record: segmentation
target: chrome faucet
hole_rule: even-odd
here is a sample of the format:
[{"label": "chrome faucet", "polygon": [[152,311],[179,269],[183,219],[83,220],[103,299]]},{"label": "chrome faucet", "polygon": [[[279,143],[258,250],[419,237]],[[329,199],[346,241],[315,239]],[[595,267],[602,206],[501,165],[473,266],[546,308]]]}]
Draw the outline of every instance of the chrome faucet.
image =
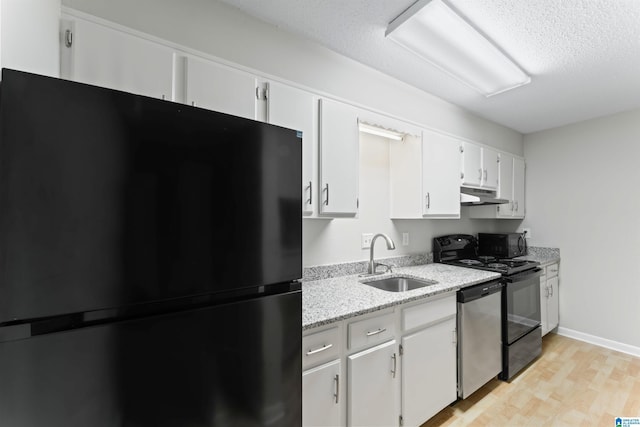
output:
[{"label": "chrome faucet", "polygon": [[388,250],[395,250],[395,245],[392,239],[387,235],[382,233],[378,233],[372,238],[370,246],[370,259],[368,265],[367,274],[370,275],[378,274],[382,274],[384,272],[376,272],[376,268],[379,266],[383,266],[387,268],[385,272],[391,272],[391,266],[386,265],[374,262],[374,245],[378,237],[383,237],[386,241]]}]

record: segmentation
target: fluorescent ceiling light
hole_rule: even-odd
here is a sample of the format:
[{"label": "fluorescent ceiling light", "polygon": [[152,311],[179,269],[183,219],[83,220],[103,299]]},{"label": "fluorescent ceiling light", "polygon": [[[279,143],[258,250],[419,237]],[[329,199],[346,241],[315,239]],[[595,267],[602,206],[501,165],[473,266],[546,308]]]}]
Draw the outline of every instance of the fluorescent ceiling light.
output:
[{"label": "fluorescent ceiling light", "polygon": [[456,13],[441,0],[419,0],[390,23],[385,35],[406,49],[444,71],[453,77],[488,97],[526,84],[531,81],[530,77],[481,34],[471,25]]},{"label": "fluorescent ceiling light", "polygon": [[380,136],[394,140],[399,141],[403,140],[404,136],[402,133],[384,128],[379,127],[371,125],[361,122],[359,122],[359,130],[362,132],[374,135]]}]

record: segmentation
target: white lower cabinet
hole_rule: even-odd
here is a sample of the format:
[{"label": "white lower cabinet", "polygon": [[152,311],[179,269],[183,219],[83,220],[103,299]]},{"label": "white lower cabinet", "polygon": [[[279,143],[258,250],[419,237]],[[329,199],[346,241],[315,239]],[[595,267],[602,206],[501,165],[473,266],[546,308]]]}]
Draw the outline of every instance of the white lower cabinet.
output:
[{"label": "white lower cabinet", "polygon": [[402,338],[402,406],[403,426],[419,426],[456,399],[456,343],[454,337],[456,326],[456,320],[454,316],[436,324],[408,335]]},{"label": "white lower cabinet", "polygon": [[303,426],[337,426],[341,425],[342,415],[341,409],[343,405],[341,403],[342,398],[340,391],[341,369],[341,360],[334,360],[324,365],[304,371],[302,380],[303,394]]},{"label": "white lower cabinet", "polygon": [[392,340],[348,357],[348,382],[347,386],[348,392],[348,426],[389,426],[398,425],[399,413],[397,406],[398,396],[399,364],[396,341]]},{"label": "white lower cabinet", "polygon": [[455,292],[401,305],[373,315],[368,314],[351,318],[334,324],[305,332],[303,340],[303,426],[419,426],[456,399],[456,303]]},{"label": "white lower cabinet", "polygon": [[545,273],[540,280],[541,320],[541,331],[543,336],[559,325],[559,278],[558,274],[559,268],[559,263],[553,263],[543,267]]}]

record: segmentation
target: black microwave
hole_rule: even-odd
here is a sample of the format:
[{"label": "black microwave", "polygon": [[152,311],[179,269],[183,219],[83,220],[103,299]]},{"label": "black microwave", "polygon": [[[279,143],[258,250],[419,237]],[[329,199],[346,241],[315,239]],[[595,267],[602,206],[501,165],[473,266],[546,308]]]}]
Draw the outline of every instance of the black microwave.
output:
[{"label": "black microwave", "polygon": [[499,258],[511,258],[526,255],[527,253],[527,244],[523,233],[478,233],[478,253],[482,256],[493,256]]}]

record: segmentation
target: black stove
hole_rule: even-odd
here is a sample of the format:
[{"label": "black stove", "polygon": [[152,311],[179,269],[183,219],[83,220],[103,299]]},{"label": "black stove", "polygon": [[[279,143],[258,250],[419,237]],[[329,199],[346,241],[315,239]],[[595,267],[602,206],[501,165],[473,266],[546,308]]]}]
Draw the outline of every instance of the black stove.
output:
[{"label": "black stove", "polygon": [[451,235],[434,238],[434,261],[446,264],[496,272],[506,276],[512,275],[536,268],[540,262],[532,261],[498,258],[491,256],[478,256],[478,242],[475,236],[460,234],[458,235]]}]

